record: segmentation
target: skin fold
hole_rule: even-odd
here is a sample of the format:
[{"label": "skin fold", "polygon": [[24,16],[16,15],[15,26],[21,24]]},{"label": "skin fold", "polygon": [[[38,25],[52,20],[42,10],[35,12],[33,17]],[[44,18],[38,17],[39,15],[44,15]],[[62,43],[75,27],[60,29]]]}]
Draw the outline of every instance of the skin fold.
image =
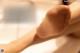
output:
[{"label": "skin fold", "polygon": [[[20,52],[29,46],[35,44],[36,43],[42,42],[52,38],[55,38],[55,37],[50,37],[50,38],[42,39],[38,37],[38,35],[36,35],[37,32],[36,32],[36,28],[34,29],[30,33],[26,34],[24,36],[16,40],[15,40],[8,44],[0,44],[0,48],[4,48],[5,51],[4,53],[18,53]],[[55,51],[53,53],[74,53],[74,52],[77,52],[77,50],[79,49],[80,41],[80,40],[72,37],[70,37],[68,36],[68,38],[66,37],[67,38],[67,41],[64,43],[64,45],[63,45],[60,48]],[[72,24],[68,25],[67,29],[64,32],[58,35],[57,37],[59,37],[60,35],[66,35],[69,34],[73,32],[75,33],[75,31],[78,31],[80,29],[79,27],[80,26],[80,22],[78,21],[78,22],[73,22],[71,21],[72,22]],[[79,17],[77,14],[79,13],[76,13],[75,16],[74,15],[75,12],[77,11],[78,12],[78,10],[77,9],[73,10],[73,8],[72,8],[74,5],[73,5],[74,3],[70,5],[71,8],[70,9],[74,11],[71,11],[71,20],[74,19],[74,17],[76,18]],[[65,52],[66,50],[67,52]],[[80,7],[78,6],[78,7]],[[75,43],[77,43],[75,44]],[[73,46],[75,46],[73,47]],[[15,49],[13,50],[13,49]],[[64,51],[62,52],[62,51]],[[79,4],[79,3],[78,3]],[[76,5],[76,4],[75,4]],[[75,7],[74,8],[75,8]],[[77,15],[77,16],[76,16]],[[72,48],[73,48],[73,49]]]},{"label": "skin fold", "polygon": [[[67,35],[70,34],[69,36],[64,36],[64,37],[60,38],[56,41],[59,42],[58,45],[61,44],[61,47],[59,47],[59,49],[57,49],[57,50],[51,53],[78,53],[80,48],[80,39],[78,39],[80,37],[80,35],[79,35],[80,33],[79,33],[79,30],[80,30],[80,14],[79,11],[80,11],[79,9],[80,9],[80,5],[79,5],[79,2],[74,2],[74,3],[72,3],[71,5],[69,5],[71,12],[73,12],[73,13],[71,13],[71,19],[70,19],[70,24],[69,27],[67,28],[67,30],[65,30],[65,32],[63,34],[61,34],[61,36],[67,34]],[[48,39],[47,39],[42,40],[41,42]],[[50,39],[55,37],[47,38]],[[75,5],[77,8],[74,8]],[[39,38],[38,41],[40,42]],[[61,41],[64,43],[62,44]],[[56,37],[59,37],[60,35]],[[73,35],[73,34],[75,34]],[[60,41],[60,40],[62,40]],[[76,5],[77,5],[77,6]],[[76,13],[75,12],[76,12]],[[73,23],[74,23],[74,24]],[[73,32],[73,33],[72,32]],[[71,33],[72,33],[72,34]],[[37,38],[36,38],[37,39]]]},{"label": "skin fold", "polygon": [[[66,6],[61,5],[61,6],[54,8],[49,11],[48,12],[45,17],[43,21],[39,27],[37,31],[37,35],[42,38],[46,38],[46,36],[51,36],[53,33],[53,36],[57,36],[55,35],[62,33],[62,30],[63,32],[67,25],[68,26],[69,25],[70,13],[69,8]],[[47,27],[46,28],[46,26],[47,26]]]},{"label": "skin fold", "polygon": [[[80,2],[75,2],[72,4],[68,6],[70,7],[72,14],[71,15],[71,19],[74,19],[70,21],[75,21],[73,22],[72,23],[80,21]],[[72,33],[74,37],[80,38],[80,30],[77,30],[79,31],[74,31],[76,32]],[[77,5],[77,6],[76,7],[76,5]],[[74,7],[75,7],[75,8],[74,9]]]},{"label": "skin fold", "polygon": [[[49,10],[47,15],[39,27],[37,31],[37,34],[40,38],[46,38],[50,36],[57,36],[60,35],[61,33],[64,33],[64,31],[67,31],[63,29],[68,28],[70,24],[70,25],[72,24],[80,21],[80,18],[79,17],[80,17],[80,10],[79,9],[80,9],[80,5],[79,5],[79,2],[74,2],[74,3],[68,6],[70,7],[70,11],[69,11],[69,8],[66,8],[66,9],[64,8],[65,10],[64,9],[62,13],[63,13],[63,15],[61,15],[61,13],[58,15],[59,12],[56,12],[55,8],[54,10],[52,9],[50,11]],[[76,32],[73,31],[74,33],[72,33],[74,37],[74,36],[76,37],[79,38],[79,35],[80,35],[79,33],[79,31],[76,31]],[[70,11],[71,11],[71,14],[70,14]],[[67,15],[65,15],[66,13]],[[58,18],[57,16],[59,16]],[[78,5],[78,6],[75,6]],[[76,7],[74,8],[74,7]],[[66,12],[66,11],[68,11]],[[64,17],[64,16],[66,16]],[[60,17],[62,17],[60,18]],[[64,21],[66,21],[64,22]],[[66,24],[65,23],[66,22]],[[46,26],[48,26],[46,27]],[[60,7],[61,7],[61,6]],[[59,8],[60,9],[60,8]],[[63,8],[62,9],[63,9]],[[58,10],[59,11],[59,10]],[[56,16],[57,15],[57,16]],[[60,15],[60,16],[59,16]],[[64,16],[63,15],[64,15]],[[71,15],[71,16],[70,16]],[[64,19],[65,18],[65,19]],[[52,27],[53,26],[53,27]]]}]

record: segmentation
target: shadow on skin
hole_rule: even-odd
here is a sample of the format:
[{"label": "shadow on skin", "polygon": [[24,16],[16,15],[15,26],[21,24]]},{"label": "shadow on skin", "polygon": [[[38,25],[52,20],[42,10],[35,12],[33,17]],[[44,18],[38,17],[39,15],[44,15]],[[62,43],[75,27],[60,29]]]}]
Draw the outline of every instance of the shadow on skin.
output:
[{"label": "shadow on skin", "polygon": [[[76,38],[70,36],[71,34],[68,36],[61,37],[63,38],[61,39],[63,40],[60,41],[61,38],[58,39],[57,38],[56,44],[60,47],[55,51],[52,53],[78,53],[80,45],[80,41],[79,43],[80,39],[76,39]],[[62,41],[65,43],[63,43],[61,41]],[[60,44],[62,45],[59,45]]]}]

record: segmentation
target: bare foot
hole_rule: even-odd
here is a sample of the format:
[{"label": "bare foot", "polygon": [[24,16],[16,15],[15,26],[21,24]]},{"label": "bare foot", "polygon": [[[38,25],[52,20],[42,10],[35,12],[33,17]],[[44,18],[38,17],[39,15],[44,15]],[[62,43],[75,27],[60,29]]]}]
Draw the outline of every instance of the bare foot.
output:
[{"label": "bare foot", "polygon": [[37,31],[37,35],[41,38],[47,38],[48,37],[57,35],[64,31],[64,29],[68,26],[70,17],[70,12],[69,7],[62,5],[59,6],[48,11],[48,13],[47,13],[45,18],[39,27]]}]

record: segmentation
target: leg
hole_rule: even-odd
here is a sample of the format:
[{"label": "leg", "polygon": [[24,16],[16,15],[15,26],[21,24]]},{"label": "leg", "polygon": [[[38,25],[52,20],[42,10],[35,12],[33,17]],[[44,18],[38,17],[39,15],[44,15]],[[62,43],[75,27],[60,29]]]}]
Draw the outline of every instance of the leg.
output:
[{"label": "leg", "polygon": [[[75,2],[69,5],[69,6],[71,10],[71,21],[70,19],[71,23],[73,23],[80,21],[80,2]],[[72,32],[73,36],[80,38],[80,30],[77,31],[73,33]],[[72,22],[72,21],[73,21],[74,22]]]}]

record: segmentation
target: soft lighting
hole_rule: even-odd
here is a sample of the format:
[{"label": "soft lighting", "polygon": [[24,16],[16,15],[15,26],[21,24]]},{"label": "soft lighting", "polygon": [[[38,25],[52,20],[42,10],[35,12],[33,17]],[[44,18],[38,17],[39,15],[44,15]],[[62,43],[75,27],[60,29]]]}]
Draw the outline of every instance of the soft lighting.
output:
[{"label": "soft lighting", "polygon": [[2,20],[3,16],[4,15],[0,14],[0,22]]},{"label": "soft lighting", "polygon": [[36,14],[37,20],[38,23],[36,24],[40,24],[42,21],[45,15],[45,12],[42,10],[38,10]]},{"label": "soft lighting", "polygon": [[4,25],[2,22],[0,25],[0,29],[3,29]]},{"label": "soft lighting", "polygon": [[2,22],[3,15],[1,13],[0,16],[0,29],[2,29],[4,24]]},{"label": "soft lighting", "polygon": [[56,44],[56,39],[50,39],[52,40],[45,41],[45,42],[33,45],[27,48],[23,51],[20,53],[26,53],[24,52],[28,53],[26,52],[31,53],[53,53],[53,51],[54,51],[58,48]]}]

